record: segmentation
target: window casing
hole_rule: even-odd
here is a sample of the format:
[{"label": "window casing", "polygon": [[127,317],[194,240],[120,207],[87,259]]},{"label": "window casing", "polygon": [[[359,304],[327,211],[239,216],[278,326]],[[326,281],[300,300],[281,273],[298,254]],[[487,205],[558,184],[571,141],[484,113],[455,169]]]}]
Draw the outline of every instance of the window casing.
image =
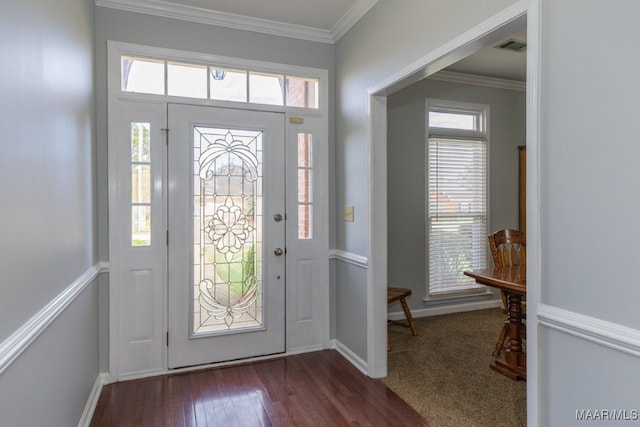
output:
[{"label": "window casing", "polygon": [[488,121],[489,107],[484,105],[427,100],[426,183],[426,212],[427,294],[425,299],[451,296],[485,290],[482,286],[463,274],[465,270],[483,268],[487,265],[488,200]]}]

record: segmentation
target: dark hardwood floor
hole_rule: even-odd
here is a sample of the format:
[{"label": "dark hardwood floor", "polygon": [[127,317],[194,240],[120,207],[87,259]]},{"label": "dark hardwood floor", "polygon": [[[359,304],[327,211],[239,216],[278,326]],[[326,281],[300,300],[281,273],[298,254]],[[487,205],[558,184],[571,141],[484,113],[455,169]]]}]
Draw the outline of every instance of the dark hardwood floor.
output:
[{"label": "dark hardwood floor", "polygon": [[335,351],[325,350],[266,361],[229,367],[223,367],[110,384],[104,387],[90,426],[218,426],[222,427],[279,426],[429,426],[432,425],[380,381],[366,377]]}]

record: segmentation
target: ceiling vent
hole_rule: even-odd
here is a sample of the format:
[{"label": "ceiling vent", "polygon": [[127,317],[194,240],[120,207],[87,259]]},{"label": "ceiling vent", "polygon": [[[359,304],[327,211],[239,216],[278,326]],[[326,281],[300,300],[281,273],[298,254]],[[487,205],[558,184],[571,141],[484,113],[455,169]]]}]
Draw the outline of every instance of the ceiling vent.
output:
[{"label": "ceiling vent", "polygon": [[504,50],[508,50],[518,52],[522,52],[526,50],[526,42],[513,39],[509,39],[495,46],[495,48]]}]

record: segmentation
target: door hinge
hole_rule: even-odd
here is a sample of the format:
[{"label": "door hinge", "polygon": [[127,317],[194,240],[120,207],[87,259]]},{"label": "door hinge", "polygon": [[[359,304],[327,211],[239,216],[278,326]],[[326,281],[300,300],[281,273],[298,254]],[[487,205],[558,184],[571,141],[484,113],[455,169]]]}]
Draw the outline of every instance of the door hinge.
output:
[{"label": "door hinge", "polygon": [[169,141],[168,135],[169,133],[169,128],[161,128],[160,130],[165,133],[165,144],[168,145]]},{"label": "door hinge", "polygon": [[168,247],[169,243],[169,230],[166,230],[166,244]]},{"label": "door hinge", "polygon": [[169,333],[167,330],[166,335],[166,345],[168,348],[169,342]]}]

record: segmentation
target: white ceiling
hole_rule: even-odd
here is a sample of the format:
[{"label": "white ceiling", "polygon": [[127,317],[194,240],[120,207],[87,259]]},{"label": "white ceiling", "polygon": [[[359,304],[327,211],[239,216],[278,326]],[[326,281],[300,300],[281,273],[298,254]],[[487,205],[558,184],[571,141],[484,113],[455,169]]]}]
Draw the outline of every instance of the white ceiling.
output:
[{"label": "white ceiling", "polygon": [[[481,50],[475,54],[468,57],[448,67],[446,71],[451,71],[495,78],[518,81],[522,82],[526,81],[526,49],[518,52],[494,48],[496,47],[492,46]],[[509,39],[513,39],[526,42],[527,38],[526,29],[506,38],[497,45]]]},{"label": "white ceiling", "polygon": [[[95,5],[168,17],[209,24],[327,43],[334,43],[343,35],[375,4],[378,0],[95,0]],[[525,81],[526,56],[524,52],[503,51],[489,47],[447,68],[447,70],[456,72],[510,80]],[[526,41],[526,31],[514,34],[513,38]]]}]

